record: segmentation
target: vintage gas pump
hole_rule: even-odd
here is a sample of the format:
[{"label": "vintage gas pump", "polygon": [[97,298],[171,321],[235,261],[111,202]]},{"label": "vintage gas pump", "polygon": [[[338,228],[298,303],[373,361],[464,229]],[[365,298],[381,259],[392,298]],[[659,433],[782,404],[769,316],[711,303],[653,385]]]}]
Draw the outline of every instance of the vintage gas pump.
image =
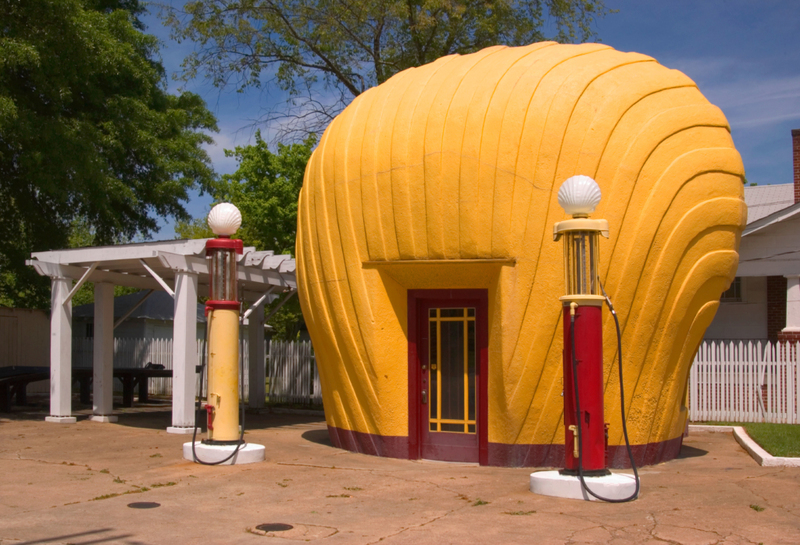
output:
[{"label": "vintage gas pump", "polygon": [[[603,400],[602,308],[605,298],[601,295],[597,275],[600,235],[608,238],[608,221],[601,219],[589,219],[589,213],[593,212],[601,197],[600,189],[590,177],[575,176],[563,184],[558,195],[559,204],[574,218],[556,223],[554,227],[554,240],[563,240],[566,296],[560,297],[563,307],[563,376],[565,443],[565,474],[577,475],[579,458],[582,453],[582,470],[586,476],[608,475],[605,458],[607,447]],[[578,415],[576,404],[576,391],[579,395],[581,408]],[[573,373],[573,357],[576,365]]]},{"label": "vintage gas pump", "polygon": [[[210,297],[205,306],[207,320],[208,384],[205,408],[207,419],[207,438],[198,445],[195,440],[184,445],[184,457],[198,462],[212,465],[249,463],[264,460],[264,446],[244,442],[239,416],[240,405],[239,388],[239,330],[240,304],[238,300],[237,261],[243,250],[242,240],[230,238],[241,225],[241,214],[235,206],[229,203],[222,203],[215,206],[208,215],[208,225],[217,237],[206,242],[206,249],[210,286]],[[186,445],[190,445],[189,457],[187,452]]]},{"label": "vintage gas pump", "polygon": [[558,194],[558,202],[572,218],[554,224],[554,241],[563,240],[566,295],[560,297],[563,310],[563,387],[565,442],[565,462],[563,470],[556,472],[538,472],[531,475],[531,491],[540,494],[581,499],[598,499],[608,501],[627,501],[635,498],[638,493],[638,479],[627,475],[615,475],[608,470],[606,461],[607,443],[607,425],[604,419],[604,397],[602,323],[602,309],[604,302],[611,302],[603,294],[597,271],[599,260],[599,240],[601,235],[608,238],[608,224],[606,220],[588,218],[602,198],[600,188],[594,180],[586,176],[573,176],[563,183]]},{"label": "vintage gas pump", "polygon": [[236,445],[241,443],[239,424],[239,382],[238,377],[239,345],[239,306],[237,288],[237,257],[243,253],[242,240],[230,238],[241,225],[241,216],[235,206],[225,203],[213,208],[207,221],[218,238],[208,240],[206,244],[206,255],[210,260],[209,274],[210,284],[210,297],[205,306],[209,331],[208,342],[208,392],[206,406],[208,421],[208,437],[203,443],[209,445]]}]

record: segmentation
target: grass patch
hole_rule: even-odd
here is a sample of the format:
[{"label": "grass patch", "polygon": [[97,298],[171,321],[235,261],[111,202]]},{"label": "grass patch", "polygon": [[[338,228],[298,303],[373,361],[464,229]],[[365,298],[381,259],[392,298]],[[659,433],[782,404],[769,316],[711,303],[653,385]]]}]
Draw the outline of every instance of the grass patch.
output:
[{"label": "grass patch", "polygon": [[113,481],[114,483],[123,484],[125,483],[125,481],[118,477],[114,477],[116,478]]},{"label": "grass patch", "polygon": [[174,486],[178,483],[172,482],[168,482],[166,483],[160,483],[152,484],[151,483],[150,488],[156,488]]},{"label": "grass patch", "polygon": [[363,489],[359,487],[342,487],[346,490],[351,491],[362,491]]},{"label": "grass patch", "polygon": [[705,422],[702,424],[739,426],[743,427],[747,433],[752,439],[773,456],[788,457],[800,457],[800,425],[794,424],[752,423],[710,422]]},{"label": "grass patch", "polygon": [[533,514],[537,512],[535,511],[514,511],[512,512],[504,512],[503,514],[520,516]]},{"label": "grass patch", "polygon": [[143,488],[130,490],[120,493],[115,493],[103,495],[93,498],[88,501],[95,501],[108,499],[124,495],[140,493],[149,490],[148,488],[144,487]]},{"label": "grass patch", "polygon": [[479,498],[477,498],[475,502],[471,505],[476,506],[480,506],[489,504],[490,502],[482,500]]},{"label": "grass patch", "polygon": [[760,506],[756,504],[752,504],[751,503],[750,508],[757,512],[761,512],[765,510],[765,508]]}]

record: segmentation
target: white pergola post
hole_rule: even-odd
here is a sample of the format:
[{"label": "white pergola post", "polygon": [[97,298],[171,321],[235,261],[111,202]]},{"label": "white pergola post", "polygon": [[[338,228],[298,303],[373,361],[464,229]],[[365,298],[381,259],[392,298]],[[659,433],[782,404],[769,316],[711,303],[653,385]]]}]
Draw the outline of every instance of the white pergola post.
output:
[{"label": "white pergola post", "polygon": [[76,423],[76,418],[71,415],[72,389],[72,371],[71,367],[72,337],[72,306],[68,296],[72,287],[72,280],[61,276],[52,276],[51,281],[51,302],[50,347],[51,351],[50,360],[51,389],[50,404],[50,415],[44,419],[49,422],[64,423]]},{"label": "white pergola post", "polygon": [[249,316],[248,334],[249,348],[249,378],[248,405],[252,408],[263,408],[265,404],[265,381],[266,377],[264,324],[265,318],[263,302],[254,308]]},{"label": "white pergola post", "polygon": [[787,280],[786,315],[786,326],[782,332],[800,332],[800,276],[794,276],[786,276]]},{"label": "white pergola post", "polygon": [[93,361],[93,414],[89,419],[98,422],[116,422],[119,418],[112,416],[113,408],[113,360],[114,344],[113,340],[114,320],[114,285],[110,283],[96,283],[94,289],[94,338]]},{"label": "white pergola post", "polygon": [[194,405],[195,400],[197,353],[197,304],[198,274],[178,270],[175,280],[175,291],[173,333],[173,355],[172,426],[167,428],[167,433],[190,434],[194,431],[195,417]]}]

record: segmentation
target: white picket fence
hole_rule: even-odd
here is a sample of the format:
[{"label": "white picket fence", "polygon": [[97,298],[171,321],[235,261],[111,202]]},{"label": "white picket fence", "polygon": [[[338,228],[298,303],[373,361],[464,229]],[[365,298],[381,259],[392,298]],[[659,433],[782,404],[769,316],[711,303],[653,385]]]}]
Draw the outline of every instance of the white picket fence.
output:
[{"label": "white picket fence", "polygon": [[269,378],[269,386],[268,395],[270,402],[285,403],[321,404],[322,400],[319,376],[315,362],[312,346],[310,342],[290,342],[272,341],[270,345],[268,374]]},{"label": "white picket fence", "polygon": [[798,413],[798,363],[800,359],[800,343],[787,343],[719,341],[703,341],[697,353],[690,372],[689,387],[689,419],[693,421],[769,422],[797,424],[800,420]]},{"label": "white picket fence", "polygon": [[[173,344],[172,339],[164,338],[114,338],[114,348],[113,365],[117,368],[142,368],[148,363],[164,365],[164,369],[172,369],[172,358]],[[73,338],[72,345],[72,364],[74,368],[91,368],[93,364],[93,338]],[[172,378],[150,378],[149,391],[151,395],[171,396],[172,392]],[[202,338],[197,340],[198,364],[205,362],[205,342]],[[115,391],[121,392],[122,385],[119,379],[115,379]],[[245,381],[247,381],[247,375],[245,370]]]},{"label": "white picket fence", "polygon": [[[267,367],[268,394],[270,402],[311,403],[322,404],[321,391],[311,342],[293,342],[271,341],[269,345],[265,363]],[[150,362],[163,365],[165,369],[172,369],[172,339],[140,338],[114,338],[114,366],[122,368],[141,368]],[[74,367],[91,368],[93,364],[93,338],[73,338],[72,362]],[[244,400],[248,402],[249,378],[249,344],[247,338],[242,338],[240,346],[240,357],[244,364],[243,377],[243,386]],[[172,380],[168,378],[151,378],[149,388],[151,394],[168,396],[172,394]],[[205,340],[197,340],[198,364],[206,363]],[[117,378],[114,389],[121,392],[122,386]],[[203,391],[205,392],[207,376],[204,375]]]}]

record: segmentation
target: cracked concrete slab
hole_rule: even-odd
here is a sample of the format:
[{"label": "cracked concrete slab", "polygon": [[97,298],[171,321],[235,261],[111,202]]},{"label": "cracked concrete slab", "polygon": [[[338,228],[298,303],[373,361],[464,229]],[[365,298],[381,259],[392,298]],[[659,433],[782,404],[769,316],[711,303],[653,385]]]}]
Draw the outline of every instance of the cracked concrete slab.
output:
[{"label": "cracked concrete slab", "polygon": [[[18,410],[0,421],[0,462],[3,468],[3,484],[0,488],[0,545],[28,543],[225,544],[286,543],[309,540],[333,544],[506,543],[608,543],[621,545],[651,543],[800,544],[800,468],[762,468],[726,433],[694,433],[686,440],[682,458],[642,470],[642,498],[632,503],[615,505],[537,496],[528,491],[530,468],[511,469],[378,458],[346,452],[331,447],[323,419],[312,415],[247,415],[247,439],[267,446],[267,461],[247,466],[206,467],[183,460],[181,444],[187,439],[164,432],[170,421],[169,408],[155,405],[146,410],[119,410],[119,423],[94,423],[80,417],[75,425],[55,425],[43,421],[44,413]],[[264,522],[293,525],[292,531],[257,534],[251,530]],[[127,504],[144,501],[161,504],[155,509],[130,509]]]}]

